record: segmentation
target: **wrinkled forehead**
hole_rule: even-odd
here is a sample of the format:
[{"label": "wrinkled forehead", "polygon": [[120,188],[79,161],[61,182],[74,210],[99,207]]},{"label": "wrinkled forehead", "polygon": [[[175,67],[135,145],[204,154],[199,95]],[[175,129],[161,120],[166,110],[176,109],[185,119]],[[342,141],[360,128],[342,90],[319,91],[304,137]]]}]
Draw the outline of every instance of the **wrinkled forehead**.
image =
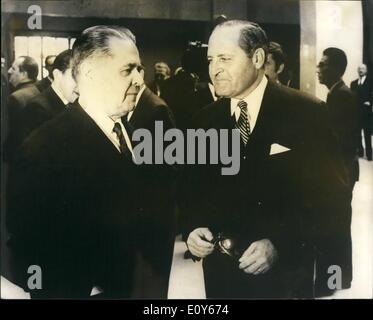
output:
[{"label": "wrinkled forehead", "polygon": [[358,70],[365,71],[367,70],[367,66],[364,64],[363,64],[359,66],[358,69]]},{"label": "wrinkled forehead", "polygon": [[115,37],[111,37],[108,41],[108,45],[110,50],[110,55],[115,58],[125,58],[126,56],[126,60],[134,60],[130,62],[136,63],[140,63],[139,53],[137,48],[135,44],[132,40]]}]

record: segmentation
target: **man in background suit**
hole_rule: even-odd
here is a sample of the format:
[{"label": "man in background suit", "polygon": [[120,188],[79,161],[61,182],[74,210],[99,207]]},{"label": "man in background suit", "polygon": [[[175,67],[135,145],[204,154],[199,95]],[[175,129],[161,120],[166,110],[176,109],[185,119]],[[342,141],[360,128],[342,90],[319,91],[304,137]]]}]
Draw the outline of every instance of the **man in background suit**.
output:
[{"label": "man in background suit", "polygon": [[[338,138],[338,142],[342,152],[343,161],[349,176],[349,192],[345,201],[346,205],[343,211],[339,212],[340,216],[336,216],[334,227],[338,232],[340,236],[334,248],[333,252],[330,252],[329,257],[325,256],[323,261],[319,263],[324,263],[326,267],[331,265],[329,259],[334,258],[334,263],[342,268],[342,288],[350,288],[352,279],[352,257],[351,226],[351,217],[352,211],[351,204],[354,185],[359,178],[359,165],[357,157],[358,125],[358,110],[355,98],[352,92],[344,83],[342,78],[347,66],[347,58],[345,52],[338,48],[331,47],[323,50],[323,55],[318,65],[318,75],[320,83],[325,85],[329,90],[327,98],[327,103],[330,120],[331,125]],[[316,283],[320,286],[320,290],[327,290],[322,284]]]},{"label": "man in background suit", "polygon": [[84,30],[74,43],[73,52],[72,71],[80,92],[78,104],[42,126],[26,139],[19,152],[10,177],[9,200],[7,226],[13,237],[9,244],[17,256],[26,278],[28,265],[38,265],[42,271],[42,288],[29,288],[24,277],[23,285],[33,298],[89,298],[92,286],[99,286],[103,291],[104,297],[117,298],[129,298],[132,290],[134,267],[134,254],[137,244],[135,223],[141,204],[139,192],[142,188],[137,175],[137,168],[131,159],[132,147],[128,133],[120,119],[134,108],[136,96],[143,82],[138,70],[140,61],[134,35],[127,28],[112,26],[95,26]]},{"label": "man in background suit", "polygon": [[8,70],[9,82],[12,86],[14,90],[9,97],[4,113],[3,131],[5,144],[4,146],[5,160],[9,161],[15,151],[16,147],[10,139],[8,142],[8,137],[15,136],[17,135],[16,131],[18,128],[18,122],[20,114],[30,100],[40,93],[40,92],[35,85],[38,73],[38,65],[34,59],[28,56],[21,56],[16,59]]},{"label": "man in background suit", "polygon": [[[220,170],[222,165],[193,166],[188,172],[188,180],[185,189],[190,191],[184,209],[189,216],[185,236],[188,248],[195,257],[203,258],[206,293],[207,298],[258,298],[309,297],[313,295],[314,248],[321,250],[335,235],[330,233],[330,209],[338,210],[340,194],[345,192],[345,184],[333,152],[334,142],[326,120],[325,109],[321,101],[294,90],[268,82],[264,74],[264,65],[266,60],[267,40],[265,33],[257,24],[245,21],[234,20],[222,23],[215,28],[209,40],[208,55],[210,76],[218,96],[223,97],[203,109],[196,117],[196,128],[209,129],[239,129],[241,139],[240,172],[233,176],[222,176]],[[223,238],[216,243],[218,234]]]},{"label": "man in background suit", "polygon": [[71,56],[71,50],[65,50],[58,55],[55,59],[52,68],[53,81],[52,81],[51,85],[38,95],[33,98],[21,112],[19,118],[18,129],[16,130],[17,136],[13,142],[18,146],[32,131],[40,126],[45,122],[57,116],[62,112],[66,110],[69,105],[73,103],[77,99],[78,95],[75,81],[72,77],[70,64]]},{"label": "man in background suit", "polygon": [[45,59],[45,66],[44,66],[48,73],[47,77],[45,77],[41,80],[35,83],[40,92],[42,92],[50,86],[53,81],[53,73],[52,75],[53,69],[53,64],[56,57],[55,55],[48,55]]},{"label": "man in background suit", "polygon": [[357,98],[358,103],[359,115],[359,156],[364,156],[364,149],[362,143],[361,130],[363,130],[364,139],[365,145],[365,150],[366,156],[368,161],[372,161],[372,145],[371,141],[372,129],[372,115],[373,91],[371,79],[368,76],[367,67],[364,63],[358,67],[359,78],[351,82],[350,88],[355,94]]},{"label": "man in background suit", "polygon": [[[175,231],[175,221],[174,217],[175,203],[175,184],[177,171],[176,167],[168,165],[150,165],[144,166],[140,169],[144,182],[144,187],[142,190],[142,197],[147,200],[142,204],[144,209],[139,217],[137,229],[139,249],[136,258],[136,276],[132,298],[167,298],[168,284],[172,260]],[[133,130],[140,129],[146,129],[151,132],[153,139],[153,146],[155,146],[155,121],[162,121],[164,131],[175,127],[174,119],[171,110],[164,101],[144,85],[137,96],[135,109],[128,114],[122,121],[127,121]],[[132,143],[136,146],[136,141]]]},{"label": "man in background suit", "polygon": [[269,44],[267,62],[266,60],[265,67],[265,73],[268,78],[273,81],[279,84],[281,84],[281,83],[279,79],[279,75],[284,71],[285,65],[285,55],[282,49],[281,45],[275,42],[270,42]]}]

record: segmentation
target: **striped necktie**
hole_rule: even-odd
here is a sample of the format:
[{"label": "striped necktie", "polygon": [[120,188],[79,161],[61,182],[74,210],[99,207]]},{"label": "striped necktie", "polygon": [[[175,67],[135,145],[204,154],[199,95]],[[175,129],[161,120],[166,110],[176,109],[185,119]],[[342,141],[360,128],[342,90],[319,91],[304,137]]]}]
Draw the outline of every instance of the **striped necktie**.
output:
[{"label": "striped necktie", "polygon": [[250,126],[248,119],[247,108],[247,104],[244,100],[240,100],[237,105],[240,109],[240,115],[238,120],[236,123],[236,128],[240,130],[240,134],[243,142],[246,145],[249,139],[250,133],[251,133]]},{"label": "striped necktie", "polygon": [[120,150],[122,154],[126,156],[127,158],[131,158],[131,152],[127,144],[121,127],[119,123],[117,122],[116,121],[114,125],[113,132],[117,135],[119,142],[120,146]]}]

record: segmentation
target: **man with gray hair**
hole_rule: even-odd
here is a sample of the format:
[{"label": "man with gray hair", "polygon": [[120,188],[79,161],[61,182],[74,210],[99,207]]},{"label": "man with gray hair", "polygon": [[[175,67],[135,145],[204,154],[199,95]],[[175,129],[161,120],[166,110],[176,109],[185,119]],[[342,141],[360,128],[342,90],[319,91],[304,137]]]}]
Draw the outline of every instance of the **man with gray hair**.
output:
[{"label": "man with gray hair", "polygon": [[221,165],[194,167],[189,171],[185,189],[189,194],[184,209],[188,215],[185,231],[186,244],[194,259],[203,259],[206,293],[207,298],[268,298],[311,297],[313,293],[314,248],[322,250],[334,236],[331,228],[333,220],[329,211],[338,210],[339,196],[346,191],[333,148],[332,137],[324,112],[324,103],[298,91],[269,82],[264,75],[268,43],[265,32],[256,23],[234,20],[225,22],[215,27],[209,39],[208,50],[209,71],[211,80],[220,99],[202,109],[196,116],[195,127],[206,129],[238,129],[241,137],[241,159],[240,172],[235,176],[220,176]]},{"label": "man with gray hair", "polygon": [[[136,194],[141,188],[136,166],[133,162],[129,128],[120,119],[134,108],[136,97],[143,82],[139,73],[140,59],[134,36],[129,29],[116,26],[95,26],[84,30],[73,45],[72,70],[80,94],[77,104],[39,128],[25,141],[20,150],[10,177],[9,201],[7,226],[12,235],[11,247],[16,255],[24,273],[21,279],[24,288],[31,293],[31,298],[89,298],[93,285],[101,288],[105,297],[118,298],[131,297],[137,232],[135,219],[141,210],[141,202],[136,201]],[[33,285],[25,278],[30,265],[39,265],[42,276],[40,285]]]}]

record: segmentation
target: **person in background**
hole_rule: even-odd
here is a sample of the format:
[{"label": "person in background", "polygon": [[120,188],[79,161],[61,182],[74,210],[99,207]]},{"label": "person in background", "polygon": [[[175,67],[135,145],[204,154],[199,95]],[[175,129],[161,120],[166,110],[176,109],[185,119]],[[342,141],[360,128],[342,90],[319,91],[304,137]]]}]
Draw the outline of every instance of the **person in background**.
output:
[{"label": "person in background", "polygon": [[372,131],[372,114],[373,94],[372,81],[369,76],[367,66],[366,64],[361,64],[358,68],[358,72],[359,78],[351,82],[350,87],[357,97],[359,114],[359,134],[358,138],[359,152],[359,156],[362,157],[364,156],[364,149],[362,143],[361,131],[363,131],[364,140],[365,144],[365,154],[368,161],[372,161],[372,143],[371,139]]},{"label": "person in background", "polygon": [[350,288],[352,279],[352,255],[351,228],[351,219],[352,211],[351,204],[354,185],[359,177],[359,167],[357,153],[358,148],[357,144],[358,138],[358,111],[355,98],[352,92],[345,84],[342,78],[347,66],[347,57],[344,51],[338,48],[331,47],[323,50],[323,55],[317,67],[317,72],[320,84],[325,85],[329,90],[326,103],[331,125],[338,139],[338,145],[342,152],[342,158],[344,165],[348,172],[349,190],[343,202],[345,205],[339,212],[335,212],[335,219],[333,228],[338,236],[330,244],[330,249],[324,253],[323,257],[319,257],[319,267],[316,274],[316,290],[320,291],[326,294],[333,292],[326,285],[327,277],[321,274],[319,270],[326,269],[332,264],[340,266],[342,273],[342,289]]},{"label": "person in background", "polygon": [[273,81],[279,84],[281,84],[281,83],[279,79],[279,75],[284,71],[285,65],[285,55],[281,46],[281,45],[275,42],[271,42],[269,43],[267,60],[265,64],[265,73],[269,80]]},{"label": "person in background", "polygon": [[171,73],[170,68],[166,62],[161,61],[154,64],[154,81],[150,84],[149,85],[149,89],[153,91],[157,96],[161,96],[163,87],[164,81],[170,78]]},{"label": "person in background", "polygon": [[3,130],[4,136],[4,160],[11,161],[12,158],[17,146],[13,143],[11,137],[19,135],[15,131],[19,128],[18,123],[20,113],[31,100],[41,92],[38,89],[35,84],[38,74],[38,65],[32,57],[26,56],[19,56],[13,63],[11,67],[8,71],[8,78],[10,83],[14,90],[10,95],[4,111]]},{"label": "person in background", "polygon": [[72,55],[72,51],[69,49],[60,53],[55,59],[51,69],[52,81],[51,85],[38,95],[32,99],[20,114],[19,123],[18,136],[16,140],[19,145],[32,131],[40,126],[45,122],[55,117],[68,108],[71,104],[75,102],[78,97],[77,86],[72,76],[72,71],[70,63]]},{"label": "person in background", "polygon": [[51,84],[53,80],[53,64],[56,57],[56,55],[48,55],[45,59],[45,63],[44,68],[47,70],[48,74],[48,75],[39,81],[36,82],[36,86],[37,86],[40,92],[41,92],[48,88]]}]

